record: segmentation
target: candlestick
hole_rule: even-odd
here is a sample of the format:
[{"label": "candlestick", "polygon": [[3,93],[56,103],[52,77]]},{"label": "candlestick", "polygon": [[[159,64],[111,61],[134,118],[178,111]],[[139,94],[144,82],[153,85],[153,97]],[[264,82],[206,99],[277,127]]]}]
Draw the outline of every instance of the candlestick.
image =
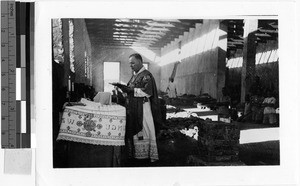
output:
[{"label": "candlestick", "polygon": [[68,90],[70,93],[71,89],[71,77],[69,75],[68,82]]},{"label": "candlestick", "polygon": [[74,82],[72,82],[72,92],[74,92]]}]

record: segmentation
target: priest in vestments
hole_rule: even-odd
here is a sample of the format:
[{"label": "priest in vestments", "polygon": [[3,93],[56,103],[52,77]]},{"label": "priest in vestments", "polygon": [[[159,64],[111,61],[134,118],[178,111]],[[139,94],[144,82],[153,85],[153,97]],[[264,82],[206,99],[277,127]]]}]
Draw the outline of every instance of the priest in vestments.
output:
[{"label": "priest in vestments", "polygon": [[133,71],[133,75],[127,85],[127,86],[121,88],[123,92],[127,93],[126,102],[126,122],[125,145],[127,159],[130,162],[139,162],[137,160],[144,160],[148,162],[154,162],[159,159],[156,140],[156,135],[155,133],[157,129],[161,124],[162,120],[161,116],[156,84],[152,74],[143,66],[143,62],[142,58],[140,54],[135,53],[129,56],[129,64]]}]

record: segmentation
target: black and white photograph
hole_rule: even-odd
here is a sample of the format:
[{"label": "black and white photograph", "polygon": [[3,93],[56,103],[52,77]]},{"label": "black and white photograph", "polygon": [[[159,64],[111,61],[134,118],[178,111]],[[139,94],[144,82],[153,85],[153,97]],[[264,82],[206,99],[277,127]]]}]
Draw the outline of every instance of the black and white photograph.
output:
[{"label": "black and white photograph", "polygon": [[150,167],[261,166],[280,166],[280,142],[279,57],[278,37],[280,32],[277,16],[245,17],[237,15],[234,19],[222,18],[206,19],[171,19],[155,18],[151,19],[131,18],[51,18],[52,49],[52,81],[53,123],[52,127],[53,161],[53,168]]},{"label": "black and white photograph", "polygon": [[33,111],[35,127],[33,141],[36,146],[32,151],[34,156],[34,180],[37,185],[77,186],[84,185],[159,185],[164,186],[207,185],[298,185],[299,181],[299,103],[298,46],[296,2],[285,2],[275,1],[254,2],[220,1],[216,2],[188,1],[123,1],[113,1],[39,2],[35,3],[35,36],[34,91],[35,95]]},{"label": "black and white photograph", "polygon": [[283,1],[267,0],[262,1],[236,0],[211,1],[205,0],[166,1],[162,0],[96,0],[75,1],[53,0],[0,1],[1,53],[1,90],[0,185],[21,186],[80,186],[84,185],[161,186],[243,186],[300,186],[300,176],[299,73],[299,33],[300,1],[290,0]]}]

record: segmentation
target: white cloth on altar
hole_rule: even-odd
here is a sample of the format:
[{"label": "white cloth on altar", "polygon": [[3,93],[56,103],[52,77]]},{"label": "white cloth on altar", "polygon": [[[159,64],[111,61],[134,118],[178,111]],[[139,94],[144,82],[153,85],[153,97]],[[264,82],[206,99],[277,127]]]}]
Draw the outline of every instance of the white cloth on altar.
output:
[{"label": "white cloth on altar", "polygon": [[126,108],[122,106],[117,104],[107,105],[103,105],[103,104],[91,101],[88,100],[84,98],[82,98],[80,102],[86,105],[84,106],[73,106],[72,108],[78,109],[79,110],[94,113],[100,113],[98,112],[104,113],[108,113],[108,111],[110,115],[115,115],[119,116],[120,115],[124,115],[125,109]]},{"label": "white cloth on altar", "polygon": [[96,96],[93,98],[94,102],[98,102],[104,105],[111,105],[111,93],[109,92],[98,92]]},{"label": "white cloth on altar", "polygon": [[125,145],[124,138],[125,138],[126,116],[126,111],[124,106],[118,105],[101,105],[100,103],[96,104],[87,100],[82,100],[87,106],[66,106],[63,113],[60,129],[57,140],[64,140],[84,143],[96,145],[101,145],[120,146]]}]

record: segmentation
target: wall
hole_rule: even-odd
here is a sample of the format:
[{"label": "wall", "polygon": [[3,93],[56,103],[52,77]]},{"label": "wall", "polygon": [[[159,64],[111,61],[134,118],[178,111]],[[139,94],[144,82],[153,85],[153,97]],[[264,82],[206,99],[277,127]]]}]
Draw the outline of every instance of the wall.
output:
[{"label": "wall", "polygon": [[157,49],[151,49],[151,50],[144,48],[137,48],[133,49],[128,47],[115,47],[93,46],[92,58],[93,64],[93,86],[96,91],[104,91],[103,72],[103,62],[120,62],[120,82],[127,83],[130,79],[132,74],[130,66],[129,67],[128,57],[132,54],[137,52],[141,54],[144,62],[149,62],[149,70],[153,75],[156,81],[157,87],[161,86],[160,85],[160,68],[156,62],[160,55],[160,51]]},{"label": "wall", "polygon": [[[162,91],[166,90],[168,83],[168,79],[172,73],[174,62],[181,60],[181,62],[177,68],[177,72],[175,76],[175,82],[177,85],[177,90],[179,94],[191,94],[198,95],[202,93],[207,93],[216,98],[221,95],[221,90],[225,83],[225,54],[227,46],[227,33],[226,28],[220,27],[220,20],[204,20],[202,25],[197,23],[195,28],[190,29],[189,32],[185,32],[183,36],[177,39],[165,47],[161,51],[162,56],[161,71],[161,85],[160,87]],[[178,50],[181,41],[181,51],[178,55],[179,49]]]},{"label": "wall", "polygon": [[93,69],[92,68],[92,64],[90,60],[91,58],[92,49],[91,44],[86,27],[85,22],[83,19],[74,19],[74,47],[75,60],[74,64],[75,70],[75,83],[83,83],[89,85],[91,84],[91,81],[92,77],[87,76],[86,78],[85,73],[86,75],[85,68],[86,68],[85,61],[85,50],[87,54],[88,63],[87,64],[87,72],[88,72]]},{"label": "wall", "polygon": [[[273,88],[277,96],[279,92],[279,70],[278,65],[279,61],[278,54],[278,41],[269,41],[266,43],[259,43],[256,49],[256,60],[255,73],[261,78],[261,82],[265,88]],[[242,55],[243,51],[242,50],[238,50],[233,58],[229,59],[227,63],[228,71],[226,78],[226,86],[236,89],[241,89],[241,75],[243,59]]]},{"label": "wall", "polygon": [[[83,83],[87,85],[91,85],[91,74],[86,76],[86,70],[91,73],[92,68],[91,57],[92,49],[91,44],[88,33],[86,27],[85,21],[82,19],[61,19],[61,29],[61,33],[57,33],[62,41],[59,41],[61,46],[58,46],[59,50],[57,48],[53,51],[60,51],[62,56],[54,58],[60,62],[64,69],[62,86],[67,86],[68,77],[71,76],[72,81],[76,83]],[[70,43],[71,41],[70,32],[72,32],[72,29],[70,25],[70,21],[72,21],[74,26],[73,32],[74,50],[74,67],[75,73],[71,73],[70,66],[71,60],[70,56],[71,50]],[[60,31],[56,28],[54,28],[54,32],[56,29],[56,32]],[[85,60],[87,57],[87,65],[85,65]],[[56,19],[54,20],[57,22],[60,20]]]}]

